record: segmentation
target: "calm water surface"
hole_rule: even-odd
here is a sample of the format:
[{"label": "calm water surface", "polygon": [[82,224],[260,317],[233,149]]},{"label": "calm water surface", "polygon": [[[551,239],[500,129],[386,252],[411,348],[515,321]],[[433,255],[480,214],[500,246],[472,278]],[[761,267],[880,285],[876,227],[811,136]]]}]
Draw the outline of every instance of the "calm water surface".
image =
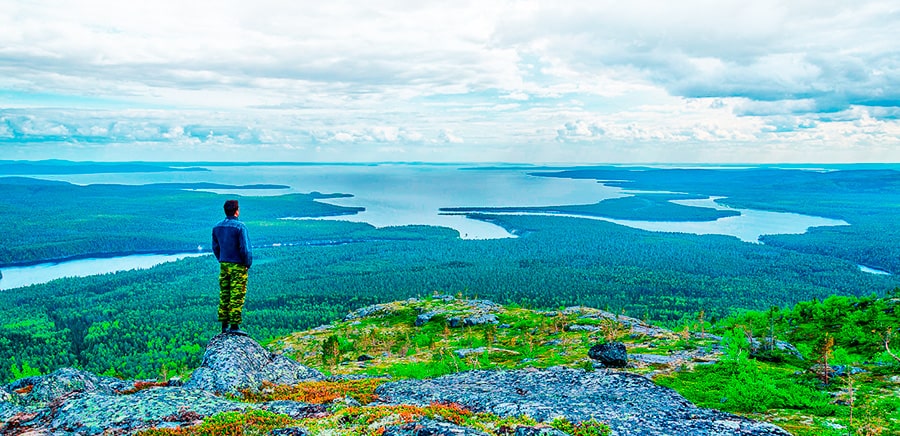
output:
[{"label": "calm water surface", "polygon": [[6,290],[35,284],[44,283],[57,279],[68,277],[79,277],[138,269],[146,269],[165,262],[178,260],[183,258],[204,255],[200,253],[183,253],[171,255],[155,254],[135,255],[107,258],[97,258],[81,259],[55,263],[48,263],[19,267],[6,267],[2,269],[2,278],[0,278],[0,290]]},{"label": "calm water surface", "polygon": [[864,272],[877,275],[891,275],[891,273],[886,271],[881,270],[868,267],[867,267],[863,265],[858,265],[859,269]]},{"label": "calm water surface", "polygon": [[[210,182],[240,185],[261,183],[287,185],[290,189],[272,190],[213,190],[213,192],[247,195],[274,195],[312,192],[353,194],[348,198],[322,200],[336,205],[364,207],[365,211],[356,215],[324,218],[368,223],[378,227],[417,224],[449,227],[458,230],[462,238],[477,239],[514,237],[503,229],[492,224],[468,219],[463,216],[441,214],[440,207],[483,207],[548,206],[595,203],[607,199],[628,196],[635,192],[607,186],[592,180],[584,180],[529,176],[529,170],[466,170],[461,167],[442,165],[383,165],[349,165],[211,167],[211,172],[156,173],[42,176],[47,178],[81,184],[104,183],[139,184],[176,182]],[[744,209],[732,209],[715,202],[716,197],[703,200],[677,200],[676,203],[690,206],[737,210],[742,215],[703,222],[659,222],[604,219],[626,226],[654,231],[731,235],[749,242],[757,242],[760,234],[803,234],[809,227],[847,225],[844,221],[805,215]]]}]

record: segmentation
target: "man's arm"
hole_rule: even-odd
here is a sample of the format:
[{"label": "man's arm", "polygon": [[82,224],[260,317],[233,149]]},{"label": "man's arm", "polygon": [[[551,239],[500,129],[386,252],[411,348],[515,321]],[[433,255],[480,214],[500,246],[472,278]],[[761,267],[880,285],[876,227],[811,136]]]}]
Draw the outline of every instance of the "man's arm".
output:
[{"label": "man's arm", "polygon": [[220,247],[219,242],[216,236],[215,229],[213,229],[212,236],[212,246],[213,252],[217,260],[219,259],[220,253]]},{"label": "man's arm", "polygon": [[249,268],[252,264],[253,259],[252,256],[252,251],[249,237],[248,232],[245,225],[241,230],[242,242],[242,256],[244,260],[245,265]]}]

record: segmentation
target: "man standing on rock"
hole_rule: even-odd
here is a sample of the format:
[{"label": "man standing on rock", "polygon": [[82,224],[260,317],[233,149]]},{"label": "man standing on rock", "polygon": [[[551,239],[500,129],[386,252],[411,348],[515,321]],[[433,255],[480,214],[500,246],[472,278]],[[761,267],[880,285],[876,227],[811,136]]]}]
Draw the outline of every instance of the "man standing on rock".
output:
[{"label": "man standing on rock", "polygon": [[218,223],[212,230],[212,241],[213,251],[220,264],[219,282],[220,286],[220,302],[218,312],[218,318],[222,325],[222,332],[244,336],[249,335],[238,328],[242,320],[242,310],[245,295],[249,269],[252,264],[252,256],[251,247],[246,226],[238,220],[240,213],[239,205],[237,200],[227,200],[224,204],[225,219]]}]

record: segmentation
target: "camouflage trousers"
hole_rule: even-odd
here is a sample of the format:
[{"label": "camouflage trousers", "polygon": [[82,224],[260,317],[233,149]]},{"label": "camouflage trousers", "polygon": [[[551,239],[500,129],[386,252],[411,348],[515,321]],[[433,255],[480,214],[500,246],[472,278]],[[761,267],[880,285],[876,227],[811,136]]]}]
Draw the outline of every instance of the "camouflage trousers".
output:
[{"label": "camouflage trousers", "polygon": [[220,263],[220,274],[219,278],[220,290],[220,302],[218,312],[218,318],[220,322],[234,324],[240,324],[242,321],[242,310],[246,293],[246,289],[248,277],[248,267],[238,264],[226,262]]}]

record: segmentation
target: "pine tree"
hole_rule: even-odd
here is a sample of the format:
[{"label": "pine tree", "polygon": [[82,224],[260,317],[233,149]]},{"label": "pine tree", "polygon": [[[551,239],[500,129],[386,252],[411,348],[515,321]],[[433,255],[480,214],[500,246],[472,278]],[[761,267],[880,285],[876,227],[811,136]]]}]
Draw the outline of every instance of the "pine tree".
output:
[{"label": "pine tree", "polygon": [[826,332],[822,339],[820,341],[817,351],[819,357],[819,361],[822,367],[822,372],[820,375],[823,381],[826,385],[829,384],[829,374],[830,370],[829,361],[833,354],[834,344],[834,338],[831,334]]},{"label": "pine tree", "polygon": [[336,335],[331,335],[322,342],[322,355],[323,363],[327,365],[335,365],[338,363],[340,356],[340,350],[339,341]]}]

